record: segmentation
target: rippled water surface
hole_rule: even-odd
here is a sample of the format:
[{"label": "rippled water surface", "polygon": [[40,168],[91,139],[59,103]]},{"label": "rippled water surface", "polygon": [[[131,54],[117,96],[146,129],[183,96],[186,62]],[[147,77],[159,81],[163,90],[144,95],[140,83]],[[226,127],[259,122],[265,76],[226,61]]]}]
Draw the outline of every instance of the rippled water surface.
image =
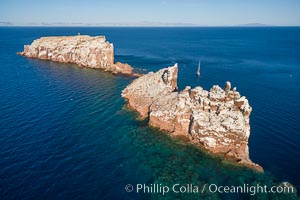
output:
[{"label": "rippled water surface", "polygon": [[[299,130],[300,64],[300,28],[135,28],[18,28],[0,28],[0,199],[159,199],[163,197],[159,194],[145,194],[127,193],[124,189],[124,185],[138,183],[171,185],[176,183],[185,184],[192,183],[199,186],[212,183],[222,185],[262,184],[273,185],[287,180],[300,189],[300,134]],[[24,44],[29,44],[38,37],[49,35],[74,35],[78,33],[93,35],[104,35],[115,47],[116,60],[129,63],[136,67],[143,68],[149,71],[179,63],[179,87],[200,85],[208,90],[213,84],[223,85],[228,80],[237,87],[240,93],[248,98],[253,110],[251,117],[250,156],[253,161],[262,165],[266,173],[258,174],[248,169],[229,164],[177,139],[171,138],[165,134],[147,126],[145,122],[137,121],[135,113],[127,109],[120,95],[121,91],[133,79],[114,75],[96,70],[83,68],[70,64],[62,64],[25,58],[16,55],[16,51],[21,51]],[[167,194],[164,198],[173,199],[177,197],[188,199],[202,198],[213,199],[274,199],[279,198],[290,199],[294,196],[262,194],[253,196],[246,194],[221,194],[204,192],[204,194]],[[194,73],[201,58],[201,79],[197,80]]]}]

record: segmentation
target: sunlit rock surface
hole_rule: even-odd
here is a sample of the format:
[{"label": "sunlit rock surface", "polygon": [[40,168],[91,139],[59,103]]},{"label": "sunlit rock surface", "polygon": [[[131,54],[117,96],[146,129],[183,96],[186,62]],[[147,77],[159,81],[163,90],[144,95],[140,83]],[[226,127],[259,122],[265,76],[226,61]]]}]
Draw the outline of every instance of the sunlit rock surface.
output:
[{"label": "sunlit rock surface", "polygon": [[122,96],[128,99],[130,106],[134,109],[138,111],[142,119],[147,117],[150,107],[154,100],[160,96],[168,95],[177,88],[177,79],[178,69],[177,64],[172,67],[167,67],[169,68],[162,69],[155,73],[151,72],[136,79],[130,84],[122,91]]},{"label": "sunlit rock surface", "polygon": [[194,143],[213,153],[222,155],[230,159],[262,171],[261,167],[251,161],[249,157],[248,142],[250,134],[250,129],[249,118],[252,110],[246,97],[241,95],[235,88],[231,89],[231,83],[227,81],[223,90],[219,85],[215,85],[208,91],[200,87],[192,88],[188,86],[183,91],[177,91],[177,79],[178,67],[176,63],[174,66],[162,69],[155,73],[151,72],[135,80],[123,90],[122,96],[128,100],[128,104],[140,114],[141,118],[149,117],[149,123],[150,125],[166,131],[173,135],[186,137]]},{"label": "sunlit rock surface", "polygon": [[35,58],[45,60],[49,60],[57,62],[68,63],[74,63],[84,67],[95,68],[101,69],[107,71],[114,73],[129,74],[127,75],[133,74],[133,69],[130,65],[121,63],[114,63],[114,49],[113,44],[108,42],[104,36],[99,36],[93,37],[86,35],[80,35],[76,36],[62,36],[42,37],[33,41],[31,45],[24,45],[24,51],[17,54],[31,58]]}]

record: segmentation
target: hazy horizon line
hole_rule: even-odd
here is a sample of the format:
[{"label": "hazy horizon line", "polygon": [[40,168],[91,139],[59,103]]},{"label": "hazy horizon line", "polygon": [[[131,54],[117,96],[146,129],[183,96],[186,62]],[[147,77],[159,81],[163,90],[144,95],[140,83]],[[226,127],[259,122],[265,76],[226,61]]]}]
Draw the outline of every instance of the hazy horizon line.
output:
[{"label": "hazy horizon line", "polygon": [[226,27],[231,28],[235,27],[246,28],[258,28],[277,27],[300,27],[300,25],[275,25],[261,26],[257,26],[237,25],[205,25],[185,26],[154,26],[156,25],[150,26],[137,26],[139,25],[133,26],[128,26],[108,25],[104,26],[96,25],[92,25],[86,26],[88,25],[77,26],[67,25],[69,26],[57,25],[33,25],[0,25],[0,27],[38,27],[57,28],[59,27],[64,28],[62,27],[69,28],[76,27],[89,28],[87,27],[94,28],[99,27],[99,28],[103,27],[112,28],[135,28],[177,28],[175,27],[182,28],[195,28],[200,27],[198,28],[204,27],[202,28],[208,27],[206,28],[222,27]]},{"label": "hazy horizon line", "polygon": [[254,23],[235,24],[229,25],[215,25],[203,24],[187,23],[173,22],[175,23],[169,22],[154,22],[150,21],[132,22],[121,22],[99,23],[94,23],[72,22],[51,22],[53,23],[45,22],[41,22],[19,23],[15,23],[4,21],[0,21],[0,27],[296,27],[300,26],[300,25],[283,25],[267,24],[254,22]]}]

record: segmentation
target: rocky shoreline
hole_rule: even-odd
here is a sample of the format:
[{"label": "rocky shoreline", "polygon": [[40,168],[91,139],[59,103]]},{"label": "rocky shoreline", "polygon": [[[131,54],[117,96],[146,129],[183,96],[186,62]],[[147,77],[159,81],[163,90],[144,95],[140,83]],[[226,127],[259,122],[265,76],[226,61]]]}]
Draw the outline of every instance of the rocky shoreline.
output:
[{"label": "rocky shoreline", "polygon": [[139,113],[141,119],[149,118],[149,125],[168,132],[174,136],[179,136],[187,138],[193,143],[205,149],[214,154],[221,155],[230,160],[234,160],[235,162],[255,169],[259,171],[263,171],[262,167],[252,162],[249,157],[248,142],[250,134],[250,114],[252,110],[246,97],[240,95],[236,88],[231,89],[231,83],[227,81],[224,89],[216,85],[207,91],[200,87],[192,88],[188,86],[183,91],[178,91],[177,83],[178,71],[178,65],[162,69],[155,73],[151,72],[141,77],[136,79],[122,91],[122,97],[128,100],[128,105]]},{"label": "rocky shoreline", "polygon": [[46,60],[50,60],[55,62],[68,63],[73,63],[78,65],[84,67],[99,69],[110,72],[114,74],[121,74],[133,76],[139,76],[130,65],[118,62],[114,63],[114,48],[113,44],[108,42],[104,36],[97,36],[93,37],[86,35],[80,35],[76,36],[60,36],[42,37],[33,41],[31,45],[24,45],[24,52],[19,52],[16,54],[31,58]]}]

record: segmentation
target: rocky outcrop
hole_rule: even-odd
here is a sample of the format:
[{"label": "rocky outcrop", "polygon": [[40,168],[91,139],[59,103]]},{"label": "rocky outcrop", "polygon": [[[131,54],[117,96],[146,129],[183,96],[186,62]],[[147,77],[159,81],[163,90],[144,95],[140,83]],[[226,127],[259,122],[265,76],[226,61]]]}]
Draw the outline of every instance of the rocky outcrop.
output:
[{"label": "rocky outcrop", "polygon": [[151,72],[135,80],[122,91],[122,96],[129,100],[129,104],[131,107],[139,112],[141,120],[148,117],[148,113],[151,106],[154,100],[160,96],[169,94],[173,91],[177,89],[177,80],[178,68],[176,64],[174,67],[169,67],[165,69],[162,69],[155,73]]},{"label": "rocky outcrop", "polygon": [[248,141],[250,134],[250,129],[249,118],[252,110],[246,97],[240,95],[236,88],[231,89],[231,83],[227,81],[224,89],[216,85],[207,91],[200,87],[192,88],[188,86],[183,90],[179,92],[177,91],[177,77],[178,67],[176,63],[174,66],[162,69],[155,73],[151,72],[135,80],[123,90],[122,96],[127,99],[130,106],[139,112],[142,118],[149,117],[149,125],[157,127],[168,132],[173,135],[186,137],[194,143],[211,152],[216,154],[220,154],[239,163],[250,166],[261,171],[263,169],[258,165],[253,163],[249,158]]},{"label": "rocky outcrop", "polygon": [[130,65],[117,62],[118,63],[114,63],[114,49],[113,44],[107,42],[105,36],[99,36],[93,37],[85,35],[79,35],[77,36],[64,36],[42,37],[39,39],[33,41],[31,45],[24,45],[24,51],[17,54],[30,58],[35,58],[45,60],[49,60],[57,62],[68,63],[74,63],[84,67],[95,68],[101,69],[107,71],[117,74],[124,74],[133,75],[133,69]]}]

